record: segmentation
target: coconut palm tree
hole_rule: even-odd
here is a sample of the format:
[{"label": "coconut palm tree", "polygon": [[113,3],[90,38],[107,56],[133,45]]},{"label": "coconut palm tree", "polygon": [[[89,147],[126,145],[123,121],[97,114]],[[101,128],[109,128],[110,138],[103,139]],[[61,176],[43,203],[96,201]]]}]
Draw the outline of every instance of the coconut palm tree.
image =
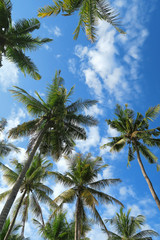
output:
[{"label": "coconut palm tree", "polygon": [[[18,230],[20,229],[21,225],[15,225],[12,230],[9,236],[8,240],[23,240],[27,239],[26,240],[30,238],[24,238],[22,237],[18,234],[17,233]],[[9,228],[10,224],[10,219],[7,219],[5,222],[5,223],[1,232],[0,233],[0,240],[4,240],[4,238]]]},{"label": "coconut palm tree", "polygon": [[98,222],[107,230],[101,217],[96,207],[99,202],[108,204],[114,202],[122,205],[120,201],[109,195],[99,190],[107,186],[120,182],[120,179],[107,179],[97,180],[98,174],[101,170],[107,166],[106,164],[102,164],[102,158],[98,157],[92,159],[91,153],[84,156],[77,154],[70,158],[69,157],[70,162],[69,163],[69,170],[63,174],[56,172],[52,173],[57,181],[61,183],[65,186],[69,188],[53,200],[55,204],[59,205],[58,209],[62,207],[64,203],[70,203],[76,200],[75,215],[75,240],[80,240],[81,236],[81,231],[82,221],[85,221],[86,215],[84,207],[89,208]]},{"label": "coconut palm tree", "polygon": [[[14,213],[13,218],[7,233],[4,239],[5,240],[7,240],[12,230],[16,220],[18,214],[20,213],[22,217],[22,228],[21,235],[23,238],[24,234],[25,224],[28,218],[28,212],[30,209],[32,213],[36,215],[36,217],[40,217],[42,223],[44,226],[44,223],[41,206],[40,207],[40,202],[45,203],[51,206],[52,200],[49,196],[49,195],[53,193],[52,189],[45,185],[44,182],[49,176],[50,171],[52,168],[52,163],[51,163],[43,157],[40,156],[40,154],[36,154],[34,157],[33,161],[24,178],[22,184],[20,188],[20,193],[21,193],[20,197],[16,200],[16,204]],[[15,167],[15,171],[4,165],[4,164],[0,163],[0,167],[4,174],[3,176],[5,180],[6,178],[7,183],[12,187],[16,181],[22,170],[24,165],[24,163],[19,163],[16,159],[11,162],[14,167]],[[8,196],[11,191],[11,189],[0,194],[0,200],[4,199],[7,195]]]},{"label": "coconut palm tree", "polygon": [[[75,225],[75,221],[68,222],[66,217],[67,213],[68,212],[59,211],[61,212],[56,213],[50,218],[49,219],[45,225],[44,225],[37,220],[35,219],[33,219],[33,221],[37,226],[39,230],[40,235],[45,239],[48,240],[74,240]],[[87,220],[83,221],[82,226],[82,240],[88,240],[90,239],[85,237],[87,232],[91,230],[91,221]]]},{"label": "coconut palm tree", "polygon": [[74,33],[74,39],[77,39],[81,28],[84,29],[89,40],[93,42],[96,40],[96,28],[98,21],[98,20],[102,20],[106,21],[114,27],[119,32],[123,34],[125,34],[125,32],[120,28],[119,15],[116,11],[112,9],[109,3],[109,1],[105,0],[101,0],[97,1],[93,0],[89,1],[89,0],[84,1],[80,0],[81,1],[73,0],[53,0],[54,4],[52,5],[46,6],[43,8],[39,9],[38,17],[44,17],[54,15],[58,15],[61,11],[63,16],[69,16],[73,14],[74,12],[79,11],[79,20],[78,25],[75,30]]},{"label": "coconut palm tree", "polygon": [[54,217],[44,225],[40,223],[40,222],[35,219],[34,218],[34,222],[37,226],[39,230],[40,235],[45,239],[48,240],[71,240],[74,238],[74,234],[72,226],[68,223],[66,217],[66,213],[62,212],[60,212],[54,215]]},{"label": "coconut palm tree", "polygon": [[[17,151],[18,153],[19,149],[11,143],[8,142],[4,140],[0,140],[0,156],[1,158],[8,155],[12,150]],[[0,121],[0,133],[2,133],[5,128],[7,124],[7,123],[6,119],[2,118]]]},{"label": "coconut palm tree", "polygon": [[115,228],[115,232],[109,232],[109,236],[108,240],[121,240],[123,239],[128,240],[132,239],[133,240],[152,240],[152,236],[154,236],[158,237],[159,235],[158,233],[152,230],[143,230],[137,233],[138,229],[141,229],[145,222],[145,218],[143,215],[139,215],[136,217],[130,216],[131,209],[129,209],[126,215],[123,211],[123,208],[121,208],[120,211],[120,213],[116,213],[116,216],[111,219],[107,219],[106,222],[108,222]]},{"label": "coconut palm tree", "polygon": [[139,111],[136,116],[133,110],[128,108],[127,104],[125,109],[121,106],[117,104],[115,111],[116,118],[112,120],[106,120],[106,121],[110,127],[116,130],[120,133],[120,136],[115,137],[111,137],[111,141],[101,147],[104,148],[108,146],[111,147],[110,151],[112,152],[116,151],[118,152],[125,147],[126,143],[129,149],[128,154],[128,166],[134,158],[134,154],[137,153],[137,159],[141,169],[143,175],[147,183],[151,193],[159,209],[160,209],[160,201],[146,172],[140,156],[140,153],[147,159],[149,163],[157,163],[157,157],[152,153],[148,147],[160,147],[160,138],[157,137],[160,135],[160,127],[152,129],[149,128],[149,120],[152,121],[156,118],[160,110],[160,104],[154,107],[150,107],[146,112],[144,117]]},{"label": "coconut palm tree", "polygon": [[40,22],[36,19],[35,18],[29,19],[24,19],[20,20],[15,23],[12,22],[11,14],[12,8],[12,4],[10,0],[1,0],[0,3],[0,67],[2,67],[2,57],[4,56],[8,59],[16,64],[24,74],[30,74],[34,79],[39,80],[41,77],[38,72],[38,69],[28,56],[25,55],[25,50],[34,50],[39,46],[53,40],[46,38],[40,39],[39,37],[33,38],[31,34],[33,31],[40,28]]},{"label": "coconut palm tree", "polygon": [[10,137],[15,138],[22,136],[31,136],[30,145],[29,143],[28,149],[29,155],[28,159],[25,163],[24,167],[15,184],[7,200],[0,216],[0,230],[1,230],[5,220],[13,203],[22,183],[24,177],[29,167],[38,148],[40,149],[43,154],[50,154],[58,159],[63,152],[67,154],[71,152],[75,145],[75,139],[86,139],[86,132],[82,125],[87,126],[92,126],[97,124],[97,120],[89,115],[84,115],[80,112],[98,102],[94,100],[87,100],[83,101],[80,99],[72,103],[70,97],[73,92],[73,88],[72,87],[68,94],[64,86],[62,84],[63,80],[60,76],[60,72],[56,73],[52,84],[48,85],[47,90],[46,103],[36,91],[37,98],[33,97],[22,88],[16,87],[11,91],[16,98],[26,106],[28,111],[35,118],[32,120],[24,123],[10,130]]}]

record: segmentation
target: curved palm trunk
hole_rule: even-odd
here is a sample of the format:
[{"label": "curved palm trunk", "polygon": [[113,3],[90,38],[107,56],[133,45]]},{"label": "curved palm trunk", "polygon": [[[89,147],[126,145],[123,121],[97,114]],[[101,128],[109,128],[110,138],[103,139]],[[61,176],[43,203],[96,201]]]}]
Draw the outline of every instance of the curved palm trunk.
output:
[{"label": "curved palm trunk", "polygon": [[78,195],[76,205],[75,221],[75,235],[74,240],[80,240],[81,236],[81,200],[79,194]]},{"label": "curved palm trunk", "polygon": [[7,240],[12,230],[15,223],[15,221],[16,219],[20,208],[24,198],[27,191],[25,191],[22,196],[17,208],[14,216],[8,230],[4,238],[4,240]]},{"label": "curved palm trunk", "polygon": [[27,161],[25,163],[24,167],[15,184],[2,210],[0,217],[0,233],[2,229],[5,221],[8,215],[14,201],[16,197],[26,173],[29,168],[35,154],[35,153],[39,146],[43,138],[45,132],[48,128],[48,124],[47,124],[44,129],[40,132],[35,143],[29,156]]},{"label": "curved palm trunk", "polygon": [[150,180],[145,170],[142,162],[140,156],[138,148],[135,142],[135,147],[136,149],[138,162],[140,166],[142,173],[147,183],[151,193],[160,211],[160,201],[156,193]]}]

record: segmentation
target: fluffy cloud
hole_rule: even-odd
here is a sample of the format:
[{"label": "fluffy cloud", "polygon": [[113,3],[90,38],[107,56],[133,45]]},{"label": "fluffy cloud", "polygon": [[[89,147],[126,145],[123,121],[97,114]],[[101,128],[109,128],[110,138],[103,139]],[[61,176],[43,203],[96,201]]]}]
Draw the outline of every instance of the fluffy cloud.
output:
[{"label": "fluffy cloud", "polygon": [[87,139],[85,141],[81,140],[77,140],[76,143],[76,147],[83,153],[89,152],[92,146],[93,147],[97,147],[95,148],[99,149],[100,136],[99,132],[99,128],[97,127],[90,127],[87,132]]},{"label": "fluffy cloud", "polygon": [[43,23],[43,25],[42,25],[44,29],[45,29],[49,32],[48,33],[52,35],[53,33],[56,37],[60,37],[62,35],[61,30],[58,26],[52,27],[49,26]]},{"label": "fluffy cloud", "polygon": [[[140,78],[139,69],[139,64],[142,58],[141,54],[141,50],[144,43],[148,35],[148,31],[145,26],[146,20],[149,15],[148,13],[146,18],[146,12],[151,6],[151,0],[147,4],[143,1],[133,0],[126,4],[126,0],[115,0],[113,4],[121,13],[122,18],[124,27],[127,33],[126,35],[121,35],[116,32],[112,26],[103,21],[99,22],[98,28],[98,34],[99,38],[95,45],[89,47],[78,45],[76,46],[75,51],[76,56],[79,58],[81,66],[80,75],[82,72],[85,79],[85,82],[95,95],[102,100],[110,101],[110,103],[119,101],[120,102],[129,101],[133,92],[134,92],[134,96],[139,93],[140,89],[138,80],[136,79]],[[106,97],[106,91],[110,95]],[[121,52],[119,51],[121,46]]]},{"label": "fluffy cloud", "polygon": [[72,58],[68,60],[69,70],[71,73],[75,74],[76,72],[76,63],[74,58]]},{"label": "fluffy cloud", "polygon": [[3,66],[0,69],[0,82],[1,88],[3,91],[7,91],[6,90],[14,85],[17,85],[18,83],[19,72],[17,66],[13,63],[8,60],[4,57],[3,56],[3,60],[2,62]]}]

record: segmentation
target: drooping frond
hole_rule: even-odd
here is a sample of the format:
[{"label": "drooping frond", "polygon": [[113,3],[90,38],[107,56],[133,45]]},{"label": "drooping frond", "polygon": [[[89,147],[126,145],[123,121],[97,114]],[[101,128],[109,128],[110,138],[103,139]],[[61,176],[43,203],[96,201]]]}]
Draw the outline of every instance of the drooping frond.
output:
[{"label": "drooping frond", "polygon": [[35,29],[39,29],[40,27],[40,21],[39,23],[38,19],[34,18],[30,19],[27,19],[29,20],[24,19],[17,21],[14,26],[15,31],[16,31],[21,34],[24,34],[29,33],[35,30]]},{"label": "drooping frond", "polygon": [[36,120],[30,120],[32,121],[24,122],[23,124],[16,126],[18,127],[12,128],[9,132],[9,137],[15,138],[19,137],[28,136],[32,134],[36,131],[38,127],[39,119],[34,119]]},{"label": "drooping frond", "polygon": [[128,156],[128,161],[127,166],[130,166],[130,162],[134,160],[135,159],[134,154],[133,148],[130,146],[129,145]]},{"label": "drooping frond", "polygon": [[57,203],[56,204],[60,202],[60,203],[64,204],[65,203],[72,203],[76,196],[76,192],[74,188],[71,188],[67,190],[62,193],[57,197],[54,199],[53,203]]},{"label": "drooping frond", "polygon": [[9,47],[7,47],[6,52],[6,57],[11,61],[12,61],[17,64],[17,65],[24,74],[26,74],[26,73],[30,75],[36,80],[40,80],[41,78],[40,73],[39,75],[38,70],[34,63],[33,63],[29,57],[24,54],[21,50],[14,49]]},{"label": "drooping frond", "polygon": [[160,104],[158,104],[158,105],[154,107],[150,107],[145,114],[145,117],[149,120],[153,121],[158,115],[160,111]]},{"label": "drooping frond", "polygon": [[144,144],[138,143],[138,148],[139,150],[142,154],[148,161],[150,163],[156,163],[158,159]]},{"label": "drooping frond", "polygon": [[122,181],[119,179],[103,179],[95,182],[93,182],[88,185],[92,188],[100,190],[101,189],[107,187],[105,186],[109,186],[113,184],[113,185]]},{"label": "drooping frond", "polygon": [[100,202],[108,204],[109,203],[115,203],[121,205],[123,208],[123,205],[120,201],[113,197],[103,192],[98,191],[95,189],[87,187],[88,190],[95,196],[97,197]]},{"label": "drooping frond", "polygon": [[139,239],[137,240],[142,239],[143,239],[147,240],[148,238],[148,240],[153,238],[152,237],[152,236],[155,237],[153,236],[157,237],[160,235],[156,232],[152,230],[144,230],[138,233],[133,236],[134,239]]}]

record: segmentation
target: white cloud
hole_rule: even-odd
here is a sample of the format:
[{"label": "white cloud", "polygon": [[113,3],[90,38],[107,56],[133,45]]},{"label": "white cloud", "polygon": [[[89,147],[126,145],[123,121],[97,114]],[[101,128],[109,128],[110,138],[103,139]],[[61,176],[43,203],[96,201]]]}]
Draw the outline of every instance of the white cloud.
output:
[{"label": "white cloud", "polygon": [[99,146],[100,136],[99,132],[99,128],[97,127],[90,127],[88,131],[87,132],[87,138],[84,142],[84,140],[77,140],[76,142],[76,146],[80,151],[84,153],[89,152],[91,147],[96,147],[98,150]]},{"label": "white cloud", "polygon": [[4,57],[3,58],[2,62],[3,66],[0,69],[0,82],[1,88],[3,91],[7,91],[6,90],[14,85],[17,85],[18,83],[19,72],[17,66],[13,63],[8,60]]},{"label": "white cloud", "polygon": [[60,58],[61,56],[62,55],[58,54],[57,53],[56,58]]},{"label": "white cloud", "polygon": [[52,35],[53,34],[58,37],[62,35],[61,30],[58,26],[52,27],[49,26],[43,23],[43,27],[48,31],[48,33]]},{"label": "white cloud", "polygon": [[[133,0],[129,2],[125,0],[117,0],[113,2],[113,6],[120,8],[124,27],[127,33],[126,35],[119,35],[114,28],[104,21],[99,22],[98,28],[98,41],[90,47],[78,45],[76,46],[75,51],[76,56],[80,59],[80,74],[84,73],[85,82],[95,95],[102,100],[112,103],[113,102],[125,102],[130,100],[133,93],[135,98],[137,96],[140,90],[138,79],[142,77],[139,72],[139,64],[141,60],[141,49],[148,35],[148,31],[145,26],[149,14],[148,14],[151,3],[146,5],[144,1]],[[106,92],[110,94],[106,98]],[[119,51],[121,46],[121,52]]]},{"label": "white cloud", "polygon": [[121,199],[125,200],[126,199],[129,197],[135,198],[136,196],[136,195],[131,186],[124,186],[119,189],[119,193],[121,197]]},{"label": "white cloud", "polygon": [[60,28],[57,26],[55,26],[54,31],[54,35],[58,37],[62,35]]},{"label": "white cloud", "polygon": [[59,161],[56,163],[57,169],[58,172],[63,173],[68,170],[68,163],[65,157],[61,157]]},{"label": "white cloud", "polygon": [[113,166],[110,166],[106,167],[103,171],[103,178],[105,179],[109,178],[107,179],[113,178]]},{"label": "white cloud", "polygon": [[[7,120],[7,125],[5,129],[4,134],[5,134],[11,129],[15,127],[21,123],[26,117],[27,115],[25,111],[21,108],[16,109],[18,110],[13,109],[11,113],[11,114]],[[10,139],[10,141],[16,141],[18,140]],[[18,141],[21,141],[19,138]]]},{"label": "white cloud", "polygon": [[107,132],[109,136],[113,137],[117,137],[119,134],[119,132],[115,129],[109,126]]},{"label": "white cloud", "polygon": [[94,117],[99,115],[103,115],[103,109],[101,108],[99,107],[101,106],[95,105],[91,106],[89,109],[85,109],[85,114],[88,115],[94,116]]},{"label": "white cloud", "polygon": [[66,188],[63,184],[59,183],[55,183],[57,184],[54,184],[54,186],[52,186],[54,192],[53,193],[53,197],[54,195],[53,199],[54,199],[60,195],[60,194],[66,190]]},{"label": "white cloud", "polygon": [[107,238],[107,234],[102,232],[101,228],[98,224],[96,225],[92,225],[92,229],[87,235],[87,237],[91,239],[92,240],[96,239],[95,238],[96,235],[97,237],[97,239],[106,240]]},{"label": "white cloud", "polygon": [[68,60],[69,70],[71,73],[75,74],[76,72],[76,63],[74,58],[72,58]]},{"label": "white cloud", "polygon": [[47,50],[51,49],[49,48],[51,47],[47,44],[44,44],[43,47]]},{"label": "white cloud", "polygon": [[92,89],[97,97],[100,98],[102,97],[102,85],[95,72],[96,71],[94,71],[89,68],[84,70],[83,71],[83,72],[85,76],[86,81],[85,81],[86,83],[89,87],[90,88]]}]

